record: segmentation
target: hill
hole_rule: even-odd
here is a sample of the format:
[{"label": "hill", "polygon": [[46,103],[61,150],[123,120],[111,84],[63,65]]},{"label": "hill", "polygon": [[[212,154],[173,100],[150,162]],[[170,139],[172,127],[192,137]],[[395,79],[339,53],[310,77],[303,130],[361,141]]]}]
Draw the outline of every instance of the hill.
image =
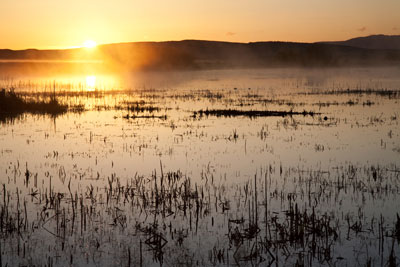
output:
[{"label": "hill", "polygon": [[107,64],[107,69],[156,69],[160,70],[179,69],[203,69],[226,68],[261,67],[325,67],[369,65],[400,65],[400,50],[367,49],[331,43],[310,43],[276,42],[234,43],[227,42],[192,40],[184,40],[182,41],[121,43],[101,45],[92,50],[83,48],[60,50],[0,50],[0,60],[66,60],[100,60]]},{"label": "hill", "polygon": [[372,35],[370,36],[353,38],[345,41],[325,42],[322,43],[330,44],[350,46],[355,47],[368,49],[395,50],[400,50],[400,35]]}]

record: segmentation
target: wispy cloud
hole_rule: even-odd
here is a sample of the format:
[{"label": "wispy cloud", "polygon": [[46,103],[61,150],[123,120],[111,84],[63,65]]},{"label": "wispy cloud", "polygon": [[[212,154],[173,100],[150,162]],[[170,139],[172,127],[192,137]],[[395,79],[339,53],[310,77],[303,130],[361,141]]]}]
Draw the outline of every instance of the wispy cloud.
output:
[{"label": "wispy cloud", "polygon": [[357,29],[358,31],[363,32],[367,30],[368,29],[364,26],[362,27]]},{"label": "wispy cloud", "polygon": [[392,29],[393,31],[397,31],[400,30],[398,27],[394,26]]},{"label": "wispy cloud", "polygon": [[233,36],[237,34],[234,32],[227,32],[226,35],[229,36]]}]

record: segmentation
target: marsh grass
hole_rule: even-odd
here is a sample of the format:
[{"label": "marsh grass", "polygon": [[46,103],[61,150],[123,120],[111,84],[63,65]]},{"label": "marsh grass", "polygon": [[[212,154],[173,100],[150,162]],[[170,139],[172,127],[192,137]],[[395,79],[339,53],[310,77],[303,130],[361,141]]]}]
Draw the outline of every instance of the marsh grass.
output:
[{"label": "marsh grass", "polygon": [[388,89],[383,88],[381,89],[374,89],[348,88],[349,89],[342,90],[338,90],[334,89],[334,90],[321,91],[305,92],[299,94],[314,95],[360,95],[358,96],[367,95],[372,95],[390,98],[391,99],[395,99],[400,97],[400,90]]},{"label": "marsh grass", "polygon": [[[56,190],[52,184],[54,178],[50,176],[46,186],[36,186],[37,174],[31,172],[26,164],[25,171],[20,171],[16,178],[23,180],[25,188],[3,183],[0,193],[0,241],[2,250],[9,252],[1,258],[5,264],[65,266],[70,265],[93,265],[104,264],[111,260],[122,266],[207,265],[227,266],[232,264],[250,266],[288,265],[292,266],[329,265],[344,259],[339,248],[343,243],[361,239],[362,244],[373,251],[372,240],[379,240],[379,255],[366,256],[366,260],[375,263],[378,256],[386,266],[396,266],[398,245],[393,242],[399,240],[400,218],[397,214],[394,222],[386,222],[382,215],[378,218],[365,218],[361,208],[358,215],[347,211],[339,212],[325,209],[324,205],[338,199],[343,200],[346,195],[358,196],[367,194],[374,199],[395,195],[399,188],[396,174],[387,168],[375,166],[361,168],[351,165],[328,171],[311,170],[307,171],[268,167],[265,172],[244,183],[231,187],[206,177],[199,183],[180,171],[163,171],[164,166],[160,163],[160,171],[155,170],[151,176],[135,175],[125,181],[115,174],[76,190],[71,186],[74,181],[65,182],[64,190]],[[294,179],[295,190],[281,188],[275,183],[280,179]],[[35,236],[47,236],[46,245],[35,247]],[[210,237],[207,232],[215,232],[217,239]],[[358,256],[363,257],[364,252],[360,251]],[[37,257],[45,253],[48,257]],[[205,247],[211,241],[213,245]],[[360,180],[363,175],[366,179]]]},{"label": "marsh grass", "polygon": [[49,101],[40,100],[42,101],[25,100],[22,96],[16,93],[12,90],[7,91],[3,88],[0,92],[0,116],[5,117],[9,116],[10,117],[17,116],[24,113],[41,114],[46,114],[54,116],[62,114],[66,112],[68,108],[64,105],[60,104],[54,96]]}]

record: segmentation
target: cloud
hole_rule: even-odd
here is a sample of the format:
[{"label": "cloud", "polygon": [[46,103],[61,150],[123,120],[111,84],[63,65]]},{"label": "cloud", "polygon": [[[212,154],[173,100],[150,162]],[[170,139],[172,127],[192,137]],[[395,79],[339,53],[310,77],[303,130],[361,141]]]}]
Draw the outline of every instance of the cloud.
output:
[{"label": "cloud", "polygon": [[229,36],[233,36],[237,34],[234,32],[227,32],[226,35]]},{"label": "cloud", "polygon": [[364,26],[363,27],[356,29],[361,32],[367,31],[365,30],[368,29]]},{"label": "cloud", "polygon": [[391,29],[394,31],[396,31],[400,30],[400,28],[399,28],[395,26]]}]

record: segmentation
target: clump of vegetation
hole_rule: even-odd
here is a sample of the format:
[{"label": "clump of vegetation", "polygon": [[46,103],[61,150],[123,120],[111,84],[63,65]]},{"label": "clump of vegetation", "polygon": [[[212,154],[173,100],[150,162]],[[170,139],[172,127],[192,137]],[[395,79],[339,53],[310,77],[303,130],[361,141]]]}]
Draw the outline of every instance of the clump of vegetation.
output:
[{"label": "clump of vegetation", "polygon": [[206,109],[207,110],[200,110],[193,113],[193,117],[200,116],[198,117],[206,116],[229,117],[235,117],[239,116],[250,117],[282,117],[296,115],[301,115],[305,116],[308,115],[313,116],[317,114],[317,113],[311,111],[307,111],[297,112],[292,110],[288,111],[278,111],[256,110],[249,110],[247,111],[231,109],[214,109],[210,110]]},{"label": "clump of vegetation", "polygon": [[345,90],[333,90],[323,91],[313,92],[303,93],[301,94],[312,95],[374,95],[383,97],[394,98],[398,98],[400,95],[400,90],[384,89],[362,89],[356,88],[358,89],[351,89],[349,88]]},{"label": "clump of vegetation", "polygon": [[3,88],[0,92],[0,114],[3,116],[11,116],[21,114],[26,112],[30,113],[39,114],[45,114],[56,115],[61,114],[67,111],[67,106],[60,104],[55,97],[51,97],[50,101],[39,100],[39,101],[30,100],[26,100],[20,95],[19,95],[12,90],[7,91]]},{"label": "clump of vegetation", "polygon": [[157,112],[161,110],[161,108],[150,104],[146,104],[146,102],[142,100],[143,101],[135,101],[131,103],[130,102],[127,108],[129,112],[130,111],[134,113],[142,113],[146,112],[151,113]]}]

